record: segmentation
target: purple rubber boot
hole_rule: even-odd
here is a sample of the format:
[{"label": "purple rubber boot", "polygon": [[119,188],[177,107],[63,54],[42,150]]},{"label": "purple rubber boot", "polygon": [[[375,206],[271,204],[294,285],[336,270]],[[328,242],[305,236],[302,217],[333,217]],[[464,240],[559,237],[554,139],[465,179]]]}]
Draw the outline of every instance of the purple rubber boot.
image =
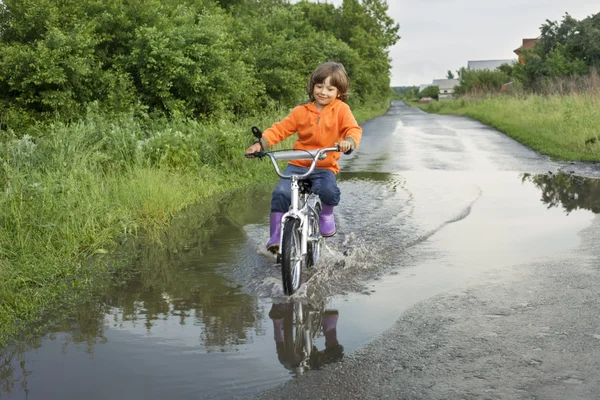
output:
[{"label": "purple rubber boot", "polygon": [[267,244],[267,249],[274,254],[276,254],[279,252],[279,248],[281,231],[281,220],[284,213],[280,212],[271,212],[270,217],[270,238]]},{"label": "purple rubber boot", "polygon": [[339,314],[337,310],[328,310],[323,313],[322,323],[323,331],[325,334],[332,330],[336,330],[337,324]]},{"label": "purple rubber boot", "polygon": [[334,206],[323,204],[322,209],[319,220],[320,224],[321,235],[324,237],[328,237],[336,235],[336,229],[334,216],[333,212]]}]

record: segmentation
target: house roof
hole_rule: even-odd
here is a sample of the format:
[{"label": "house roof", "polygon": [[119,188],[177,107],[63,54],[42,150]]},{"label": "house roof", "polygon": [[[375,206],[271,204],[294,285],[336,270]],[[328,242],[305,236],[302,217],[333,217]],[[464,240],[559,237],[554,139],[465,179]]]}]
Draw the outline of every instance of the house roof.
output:
[{"label": "house roof", "polygon": [[459,80],[455,79],[434,79],[431,85],[438,86],[440,90],[445,90],[452,89],[460,84]]},{"label": "house roof", "polygon": [[517,62],[513,59],[502,59],[500,60],[482,60],[468,61],[468,65],[467,68],[474,71],[479,70],[485,70],[494,71],[500,66],[504,64],[512,64]]}]

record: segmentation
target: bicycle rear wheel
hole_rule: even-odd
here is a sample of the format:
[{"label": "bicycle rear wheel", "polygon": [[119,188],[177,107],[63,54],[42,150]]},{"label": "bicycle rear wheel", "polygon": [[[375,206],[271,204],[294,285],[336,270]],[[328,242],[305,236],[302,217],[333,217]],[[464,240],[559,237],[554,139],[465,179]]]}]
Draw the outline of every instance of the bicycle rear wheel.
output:
[{"label": "bicycle rear wheel", "polygon": [[287,219],[284,224],[284,228],[282,240],[281,262],[282,272],[282,281],[285,295],[291,295],[301,286],[301,276],[302,270],[306,263],[306,255],[302,255],[301,246],[301,236],[300,221],[296,219]]}]

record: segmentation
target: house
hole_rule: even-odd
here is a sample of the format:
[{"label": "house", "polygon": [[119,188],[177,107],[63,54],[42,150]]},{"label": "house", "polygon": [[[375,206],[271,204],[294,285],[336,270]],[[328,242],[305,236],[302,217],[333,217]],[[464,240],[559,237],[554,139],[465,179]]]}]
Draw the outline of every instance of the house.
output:
[{"label": "house", "polygon": [[483,70],[495,71],[499,67],[504,64],[512,64],[516,63],[516,59],[502,59],[498,60],[484,60],[468,61],[467,69],[474,71]]},{"label": "house", "polygon": [[521,64],[525,64],[524,53],[527,50],[532,50],[537,42],[539,38],[529,39],[526,38],[522,39],[522,45],[518,48],[513,51],[518,55],[518,62]]},{"label": "house", "polygon": [[443,100],[452,99],[454,94],[454,87],[460,84],[459,80],[455,79],[434,79],[432,83],[433,86],[439,86],[439,100]]}]

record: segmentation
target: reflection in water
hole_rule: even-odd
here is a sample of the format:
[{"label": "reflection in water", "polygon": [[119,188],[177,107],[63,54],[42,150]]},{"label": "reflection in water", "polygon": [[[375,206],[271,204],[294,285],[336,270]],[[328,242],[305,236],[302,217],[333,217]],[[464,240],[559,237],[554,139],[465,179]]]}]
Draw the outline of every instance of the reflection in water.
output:
[{"label": "reflection in water", "polygon": [[162,241],[162,246],[139,243],[134,253],[129,249],[128,254],[137,254],[131,270],[135,275],[123,287],[111,286],[105,292],[102,300],[109,308],[106,319],[114,327],[138,326],[141,321],[149,334],[155,325],[168,319],[176,319],[180,325],[192,324],[199,327],[199,342],[210,351],[222,351],[250,340],[250,333],[262,318],[257,306],[257,299],[242,293],[239,287],[234,287],[219,271],[220,266],[228,263],[226,255],[232,243],[245,241],[245,235],[242,229],[244,224],[254,222],[255,215],[247,210],[246,205],[249,198],[262,197],[262,192],[252,193],[245,191],[209,207],[204,206],[201,210],[212,209],[211,215],[202,215],[199,210],[193,210],[179,217]]},{"label": "reflection in water", "polygon": [[4,354],[0,360],[0,398],[2,398],[2,394],[9,394],[14,390],[15,385],[19,385],[23,393],[26,400],[29,396],[29,390],[27,384],[27,378],[31,373],[31,371],[27,370],[25,360],[19,357],[20,353],[19,349],[15,347],[10,349]]},{"label": "reflection in water", "polygon": [[[319,369],[326,364],[336,362],[342,359],[344,348],[337,340],[337,331],[338,311],[325,309],[321,307],[317,308],[298,301],[292,302],[274,303],[268,315],[273,323],[277,355],[280,363],[294,375],[299,375],[310,369]],[[323,350],[319,350],[314,343],[317,337],[322,332],[325,338],[325,345]]]},{"label": "reflection in water", "polygon": [[[51,340],[56,340],[57,334],[62,332],[67,333],[60,336],[62,354],[67,354],[67,348],[72,343],[83,345],[83,351],[93,360],[95,345],[106,343],[104,332],[105,326],[104,319],[106,311],[109,307],[105,304],[92,301],[87,301],[79,306],[66,318],[56,323],[47,337]],[[12,395],[10,393],[19,391],[24,399],[28,399],[30,392],[28,385],[28,380],[34,369],[26,355],[29,350],[41,347],[44,340],[43,336],[34,336],[23,338],[23,342],[19,342],[1,350],[0,359],[0,399]]]},{"label": "reflection in water", "polygon": [[[207,352],[224,352],[237,345],[251,342],[253,335],[264,330],[262,326],[263,317],[257,298],[245,294],[220,273],[219,268],[232,262],[227,257],[233,257],[229,249],[237,242],[242,243],[246,240],[243,226],[250,223],[260,223],[263,216],[247,206],[249,202],[256,204],[256,209],[268,209],[269,192],[259,189],[239,191],[227,198],[214,199],[212,203],[189,210],[174,219],[168,232],[160,239],[160,243],[144,238],[126,243],[107,259],[99,261],[112,271],[109,280],[97,291],[62,318],[54,322],[46,336],[33,334],[10,347],[0,350],[0,399],[18,389],[27,398],[27,380],[31,373],[26,366],[28,350],[40,348],[47,341],[61,340],[62,353],[66,354],[70,344],[83,345],[83,351],[93,360],[96,345],[107,343],[105,331],[112,328],[127,330],[137,334],[143,333],[161,335],[154,326],[174,320],[181,326],[189,325],[189,330],[197,332],[198,340],[194,345],[200,345]],[[177,340],[177,336],[167,338]]]},{"label": "reflection in water", "polygon": [[542,192],[542,200],[549,208],[562,206],[567,213],[579,209],[586,209],[596,213],[600,213],[600,180],[572,175],[561,171],[556,174],[540,174],[534,175],[526,173],[522,175],[522,180],[534,183]]},{"label": "reflection in water", "polygon": [[249,223],[259,223],[262,216],[248,210],[248,202],[261,204],[268,201],[263,190],[251,191],[246,190],[226,199],[221,199],[210,207],[204,205],[200,210],[213,210],[209,215],[203,215],[199,209],[191,211],[179,217],[162,241],[162,246],[139,244],[135,250],[136,258],[133,263],[134,279],[128,279],[125,287],[111,286],[104,295],[103,302],[109,306],[110,322],[113,326],[133,325],[142,321],[148,333],[157,324],[164,320],[176,318],[180,325],[192,324],[199,327],[199,342],[210,351],[224,351],[231,347],[250,341],[251,331],[258,328],[262,317],[257,306],[257,299],[243,293],[219,272],[220,266],[229,264],[232,244],[245,242],[243,226]]}]

